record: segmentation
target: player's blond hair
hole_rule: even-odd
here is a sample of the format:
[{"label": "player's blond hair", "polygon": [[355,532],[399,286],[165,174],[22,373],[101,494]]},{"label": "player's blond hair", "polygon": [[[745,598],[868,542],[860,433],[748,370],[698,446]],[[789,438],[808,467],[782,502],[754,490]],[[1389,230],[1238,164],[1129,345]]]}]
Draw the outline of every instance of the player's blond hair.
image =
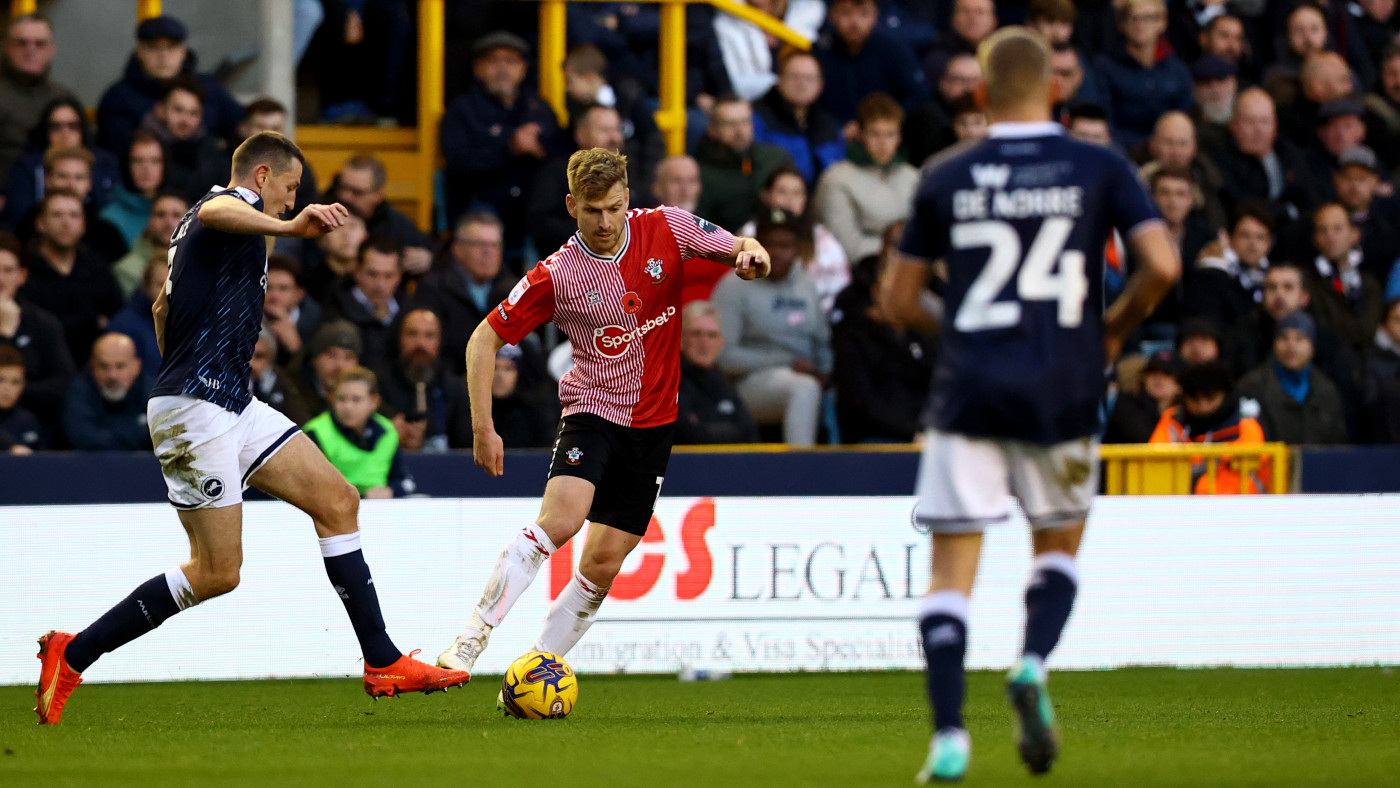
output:
[{"label": "player's blond hair", "polygon": [[979,46],[977,55],[985,80],[986,104],[989,109],[1008,108],[1039,100],[1046,95],[1051,78],[1051,49],[1045,37],[1034,29],[1022,26],[1008,26],[994,33]]},{"label": "player's blond hair", "polygon": [[570,156],[567,167],[569,190],[576,201],[603,198],[616,184],[621,183],[625,189],[628,185],[627,166],[628,161],[627,156],[598,147],[576,152]]}]

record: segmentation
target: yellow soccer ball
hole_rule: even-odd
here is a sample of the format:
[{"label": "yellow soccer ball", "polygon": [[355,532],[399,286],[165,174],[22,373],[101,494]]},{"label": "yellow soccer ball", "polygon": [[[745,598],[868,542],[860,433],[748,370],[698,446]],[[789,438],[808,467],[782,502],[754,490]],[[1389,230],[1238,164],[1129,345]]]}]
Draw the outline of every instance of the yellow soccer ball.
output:
[{"label": "yellow soccer ball", "polygon": [[576,704],[578,695],[578,680],[572,669],[562,657],[546,652],[530,652],[518,658],[508,669],[504,677],[501,697],[503,710],[510,716],[520,719],[562,719],[570,713]]}]

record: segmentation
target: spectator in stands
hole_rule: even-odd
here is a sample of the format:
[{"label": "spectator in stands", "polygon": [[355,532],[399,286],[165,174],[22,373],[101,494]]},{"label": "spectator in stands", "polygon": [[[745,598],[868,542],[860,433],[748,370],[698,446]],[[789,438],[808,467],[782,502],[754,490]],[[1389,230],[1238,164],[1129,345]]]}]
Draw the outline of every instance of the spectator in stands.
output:
[{"label": "spectator in stands", "polygon": [[1333,172],[1339,168],[1338,160],[1341,154],[1364,144],[1366,129],[1361,117],[1364,111],[1360,103],[1352,99],[1339,99],[1325,103],[1318,113],[1318,124],[1312,145],[1306,151],[1314,194],[1320,200],[1336,200],[1336,195],[1333,183]]},{"label": "spectator in stands", "polygon": [[954,0],[948,29],[936,36],[924,64],[925,77],[928,84],[934,84],[941,78],[949,60],[959,54],[976,55],[978,46],[997,29],[998,21],[994,0]]},{"label": "spectator in stands", "polygon": [[81,200],[71,192],[48,192],[41,202],[35,224],[37,239],[27,258],[28,280],[21,291],[25,298],[60,318],[72,357],[80,364],[86,362],[94,341],[104,330],[108,321],[122,306],[120,291],[107,263],[80,243],[86,227]]},{"label": "spectator in stands", "polygon": [[1229,129],[1239,88],[1239,82],[1236,67],[1229,62],[1213,55],[1205,55],[1192,66],[1194,106],[1190,116],[1195,125],[1199,140],[1208,146],[1217,147],[1225,145],[1230,133]]},{"label": "spectator in stands", "polygon": [[491,310],[507,297],[515,281],[510,273],[502,270],[503,248],[503,227],[499,219],[489,213],[469,213],[458,220],[449,249],[447,264],[438,267],[422,280],[413,302],[413,307],[430,310],[440,318],[442,357],[449,371],[458,376],[465,374],[465,349],[472,333]]},{"label": "spectator in stands", "polygon": [[373,124],[382,116],[410,122],[414,115],[401,107],[400,94],[413,34],[413,23],[408,11],[414,6],[397,0],[335,0],[323,3],[324,19],[309,43],[303,70],[312,75],[322,107],[321,122],[348,124]]},{"label": "spectator in stands", "polygon": [[[1242,374],[1265,362],[1272,352],[1278,321],[1296,311],[1309,311],[1312,301],[1307,285],[1308,275],[1302,265],[1289,260],[1277,260],[1270,265],[1265,274],[1264,295],[1262,304],[1249,313],[1237,326],[1232,369]],[[1356,379],[1359,362],[1355,353],[1333,330],[1315,320],[1316,334],[1314,342],[1317,364],[1326,375],[1341,387]]]},{"label": "spectator in stands", "polygon": [[[1165,222],[1170,236],[1177,245],[1182,260],[1195,261],[1206,244],[1217,238],[1218,229],[1210,224],[1201,211],[1198,201],[1201,190],[1199,185],[1188,169],[1164,166],[1155,169],[1148,181],[1151,196]],[[1156,315],[1162,315],[1162,306],[1167,305],[1174,297],[1169,295],[1158,308]]]},{"label": "spectator in stands", "polygon": [[903,137],[910,162],[916,166],[920,165],[930,156],[955,143],[956,137],[953,128],[954,104],[973,93],[981,82],[981,68],[975,55],[962,53],[949,58],[932,96],[907,116],[903,130]]},{"label": "spectator in stands", "polygon": [[1194,316],[1182,320],[1177,332],[1177,355],[1183,365],[1192,366],[1222,359],[1222,346],[1223,338],[1221,327],[1208,317]]},{"label": "spectator in stands", "polygon": [[[765,32],[752,23],[723,12],[716,12],[713,24],[715,36],[734,93],[746,101],[755,102],[767,93],[776,82],[774,63],[772,55],[773,42]],[[825,19],[826,9],[822,0],[748,0],[747,4],[759,11],[781,19],[784,24],[809,40],[815,40]]]},{"label": "spectator in stands", "polygon": [[936,350],[935,338],[909,331],[886,311],[877,287],[880,272],[898,263],[896,253],[903,228],[896,225],[901,232],[888,232],[879,258],[865,260],[857,269],[851,285],[838,296],[831,341],[833,353],[833,379],[840,436],[842,443],[905,443],[913,441],[920,428],[920,416],[927,402]]},{"label": "spectator in stands", "polygon": [[230,154],[223,140],[209,133],[203,125],[204,103],[203,85],[196,78],[189,76],[177,76],[169,81],[160,99],[144,117],[141,128],[155,134],[167,151],[166,187],[183,194],[190,202],[198,200],[215,185],[221,185],[227,180],[230,167]]},{"label": "spectator in stands", "polygon": [[380,375],[383,400],[380,412],[389,417],[399,436],[401,448],[406,451],[444,452],[450,449],[470,449],[472,445],[470,409],[467,390],[462,376],[452,374],[441,357],[442,329],[438,316],[428,309],[414,309],[405,315],[399,325],[397,358]]},{"label": "spectator in stands", "polygon": [[681,354],[681,378],[678,397],[678,413],[676,428],[676,444],[736,444],[757,442],[759,437],[757,428],[735,389],[716,365],[725,345],[717,308],[710,301],[698,300],[686,305],[682,313]]},{"label": "spectator in stands", "polygon": [[1192,81],[1189,69],[1175,54],[1159,51],[1158,43],[1167,26],[1167,9],[1164,0],[1127,0],[1115,5],[1125,45],[1117,51],[1099,54],[1094,60],[1094,69],[1104,91],[1106,108],[1110,113],[1114,139],[1126,149],[1135,145],[1150,134],[1158,116],[1169,110],[1189,111],[1193,104]]},{"label": "spectator in stands", "polygon": [[1070,45],[1073,35],[1077,14],[1074,3],[1070,0],[1031,0],[1027,4],[1025,25],[1040,32],[1051,46],[1052,50],[1057,51]]},{"label": "spectator in stands", "polygon": [[326,319],[347,321],[357,327],[361,337],[361,349],[358,353],[360,364],[383,368],[391,359],[392,327],[400,311],[400,304],[396,294],[402,281],[402,248],[396,240],[385,236],[371,236],[360,245],[356,267],[350,277],[332,290],[326,301],[324,315]]},{"label": "spectator in stands", "polygon": [[[1222,363],[1212,362],[1187,368],[1180,373],[1181,405],[1165,410],[1149,442],[1153,444],[1229,443],[1244,446],[1256,446],[1264,443],[1266,432],[1257,419],[1245,414],[1228,369]],[[1213,461],[1203,458],[1192,458],[1192,491],[1196,494],[1257,494],[1265,489],[1265,476],[1271,472],[1284,472],[1284,469],[1262,469],[1245,474],[1236,459],[1225,457]]]},{"label": "spectator in stands", "polygon": [[371,155],[358,155],[349,159],[335,178],[331,190],[335,200],[340,202],[364,220],[368,235],[391,238],[403,247],[403,269],[406,274],[417,276],[424,274],[431,268],[433,259],[432,242],[416,225],[413,220],[395,208],[386,196],[387,172],[383,163]]},{"label": "spectator in stands", "polygon": [[113,190],[111,199],[99,215],[116,226],[128,244],[133,247],[139,245],[143,232],[147,227],[151,212],[165,179],[165,151],[160,141],[152,132],[142,129],[136,132],[121,161],[121,179]]},{"label": "spectator in stands", "polygon": [[[1363,44],[1351,28],[1349,16],[1342,8],[1334,17],[1337,27],[1329,31],[1328,12],[1313,2],[1300,2],[1288,12],[1285,30],[1284,47],[1271,67],[1265,71],[1264,80],[1266,84],[1281,77],[1296,77],[1307,59],[1314,54],[1331,49],[1342,54],[1361,87],[1368,90],[1375,80],[1375,68],[1368,58]],[[1338,48],[1339,41],[1345,48],[1345,52]]]},{"label": "spectator in stands", "polygon": [[284,364],[301,351],[302,347],[312,339],[323,314],[322,306],[308,297],[302,282],[301,268],[295,259],[281,255],[271,255],[267,264],[267,281],[264,305],[264,328],[270,331],[277,344],[277,361]]},{"label": "spectator in stands", "polygon": [[1380,62],[1380,78],[1374,92],[1365,96],[1365,104],[1368,111],[1367,122],[1368,128],[1367,137],[1371,142],[1371,146],[1380,156],[1385,170],[1389,171],[1400,164],[1400,42],[1390,44],[1384,53]]},{"label": "spectator in stands", "polygon": [[[1162,168],[1185,170],[1190,174],[1194,183],[1192,196],[1207,223],[1214,228],[1225,226],[1227,216],[1218,194],[1224,180],[1219,170],[1206,154],[1199,151],[1195,126],[1187,114],[1172,110],[1159,118],[1147,146],[1151,158],[1140,171],[1144,180],[1150,182],[1155,172]],[[1193,258],[1182,258],[1190,262]]]},{"label": "spectator in stands", "polygon": [[878,10],[876,0],[830,0],[828,11],[830,33],[814,48],[826,79],[820,101],[823,108],[845,127],[847,139],[852,136],[849,122],[855,118],[859,103],[872,93],[880,92],[891,96],[904,107],[912,110],[925,100],[926,90],[923,70],[906,43],[877,28]]},{"label": "spectator in stands", "polygon": [[697,145],[694,156],[700,167],[702,186],[700,201],[700,215],[723,227],[739,227],[753,213],[761,186],[778,166],[792,163],[787,153],[779,146],[754,141],[752,109],[749,104],[736,96],[728,95],[717,98],[705,135]]},{"label": "spectator in stands", "polygon": [[[569,192],[567,171],[568,161],[574,151],[550,158],[538,170],[532,187],[528,214],[529,234],[540,257],[549,255],[562,246],[578,230],[577,222],[564,209],[565,199]],[[628,150],[624,150],[621,116],[615,108],[595,104],[585,107],[573,116],[574,123],[573,136],[577,150],[586,150],[597,147],[629,155],[628,169],[639,182],[647,182],[639,162],[634,163]]]},{"label": "spectator in stands", "polygon": [[[808,210],[809,203],[806,183],[794,167],[781,167],[772,174],[760,194],[760,215],[775,208],[786,211],[799,219],[801,232],[799,263],[807,272],[822,300],[824,310],[829,314],[837,296],[851,281],[851,265],[841,244],[825,226],[814,221]],[[713,284],[732,271],[730,267],[704,260],[706,268],[712,269]],[[757,221],[751,220],[738,230],[740,235],[752,237]]]},{"label": "spectator in stands", "polygon": [[21,404],[30,411],[48,428],[56,427],[62,398],[75,371],[75,366],[65,340],[63,326],[53,314],[27,300],[19,293],[29,277],[25,256],[17,238],[9,232],[0,232],[0,347],[12,347],[20,352],[25,365],[26,383]]},{"label": "spectator in stands", "polygon": [[1103,98],[1094,75],[1085,68],[1085,63],[1080,51],[1070,44],[1054,48],[1051,57],[1051,70],[1058,82],[1058,103],[1053,116],[1067,125],[1070,107],[1083,104],[1101,106]]},{"label": "spectator in stands", "polygon": [[776,84],[754,106],[754,137],[756,141],[774,144],[787,151],[798,170],[809,185],[830,165],[844,157],[845,143],[841,136],[841,129],[833,117],[816,104],[824,86],[821,66],[816,56],[808,52],[791,51],[779,60]]},{"label": "spectator in stands", "polygon": [[1274,216],[1266,205],[1245,203],[1237,208],[1229,225],[1226,244],[1208,244],[1186,277],[1184,313],[1188,315],[1201,315],[1211,318],[1219,326],[1235,326],[1258,304],[1262,304],[1265,276],[1269,266],[1268,256],[1274,244]]},{"label": "spectator in stands", "polygon": [[1307,184],[1307,167],[1302,155],[1292,143],[1278,137],[1274,102],[1266,92],[1258,88],[1252,88],[1239,93],[1230,123],[1230,136],[1224,147],[1210,151],[1210,156],[1219,168],[1224,179],[1221,196],[1226,209],[1232,210],[1243,201],[1265,201],[1274,205],[1276,217],[1288,219],[1290,206],[1296,210],[1306,208],[1312,201]]},{"label": "spectator in stands", "polygon": [[702,184],[699,166],[693,157],[686,155],[669,156],[658,163],[651,189],[657,205],[667,205],[681,208],[691,213],[698,213]]},{"label": "spectator in stands", "polygon": [[1258,70],[1254,60],[1254,54],[1246,37],[1244,24],[1240,17],[1227,12],[1213,16],[1202,28],[1199,34],[1199,40],[1201,51],[1198,62],[1207,58],[1218,58],[1234,67],[1234,74],[1242,77],[1252,82],[1258,76]]},{"label": "spectator in stands", "polygon": [[127,335],[111,333],[99,337],[91,349],[91,363],[73,378],[64,401],[63,423],[68,442],[74,449],[88,451],[150,451],[152,444],[146,420],[146,405],[151,385],[150,378],[145,374],[134,343]]},{"label": "spectator in stands", "polygon": [[7,173],[22,153],[27,136],[41,117],[45,106],[61,96],[72,95],[72,91],[52,81],[50,67],[56,51],[52,29],[47,19],[33,13],[10,18],[6,30],[3,53],[0,57],[0,173]]},{"label": "spectator in stands", "polygon": [[17,456],[26,456],[44,447],[44,432],[35,416],[19,404],[25,388],[25,361],[19,351],[9,345],[0,345],[0,451]]},{"label": "spectator in stands", "polygon": [[563,63],[566,105],[570,118],[577,118],[584,110],[595,104],[613,108],[618,112],[623,142],[620,147],[628,156],[633,182],[646,183],[642,176],[649,175],[665,154],[664,142],[655,124],[650,99],[634,90],[619,92],[608,81],[608,59],[598,47],[585,44],[572,48]]},{"label": "spectator in stands", "polygon": [[323,301],[342,281],[350,278],[358,261],[358,249],[368,237],[365,221],[352,212],[340,228],[318,239],[312,264],[303,271],[303,284],[312,300]]},{"label": "spectator in stands", "polygon": [[294,361],[284,378],[289,391],[289,405],[306,414],[319,414],[328,410],[330,394],[336,383],[345,372],[360,365],[362,343],[359,331],[348,320],[328,319],[319,326],[306,354]]},{"label": "spectator in stands", "polygon": [[1348,210],[1354,224],[1360,229],[1363,257],[1362,264],[1380,283],[1385,281],[1400,251],[1400,230],[1396,217],[1396,201],[1393,193],[1380,198],[1381,176],[1379,159],[1372,149],[1362,144],[1342,152],[1337,158],[1337,166],[1331,175],[1333,187],[1341,204]]},{"label": "spectator in stands", "polygon": [[306,424],[312,414],[304,411],[300,400],[295,397],[287,379],[287,373],[278,368],[276,360],[280,352],[276,338],[265,324],[261,331],[250,362],[253,392],[255,397],[282,413],[296,425]]},{"label": "spectator in stands", "polygon": [[875,94],[862,101],[857,119],[859,131],[854,143],[851,159],[832,165],[819,182],[815,197],[816,216],[837,237],[851,261],[880,253],[884,229],[890,224],[907,219],[919,172],[909,164],[897,160],[901,139],[902,109],[893,99],[883,94]]},{"label": "spectator in stands", "polygon": [[1312,303],[1318,319],[1355,348],[1363,348],[1370,343],[1380,319],[1384,298],[1381,284],[1362,267],[1363,258],[1359,231],[1346,208],[1337,203],[1326,203],[1313,214],[1313,242],[1318,254],[1314,262],[1316,276],[1310,277],[1309,286]]},{"label": "spectator in stands", "polygon": [[1344,59],[1335,53],[1325,51],[1311,54],[1304,63],[1299,74],[1300,93],[1289,104],[1279,106],[1279,133],[1301,147],[1308,148],[1317,142],[1317,128],[1326,120],[1321,115],[1322,107],[1334,101],[1351,97],[1355,91],[1352,75]]},{"label": "spectator in stands", "polygon": [[149,258],[143,276],[140,288],[132,294],[125,307],[113,317],[108,327],[108,332],[123,334],[132,340],[144,369],[149,371],[152,376],[160,369],[161,353],[156,337],[152,306],[160,292],[164,288],[169,271],[168,256],[164,253],[158,253]]},{"label": "spectator in stands", "polygon": [[[253,101],[245,107],[243,120],[238,124],[235,137],[229,140],[229,149],[233,150],[250,136],[261,131],[271,131],[292,137],[288,121],[288,109],[276,99],[264,96]],[[293,214],[298,213],[305,206],[319,201],[321,194],[315,170],[308,161],[303,167]],[[279,251],[288,250],[282,253],[292,254],[300,250],[302,239],[278,238],[276,244]]]},{"label": "spectator in stands", "polygon": [[308,421],[303,429],[345,478],[366,499],[383,499],[406,496],[416,492],[417,485],[404,467],[397,433],[388,419],[376,412],[381,403],[377,379],[373,372],[357,365],[343,372],[333,387],[331,408]]},{"label": "spectator in stands", "polygon": [[815,288],[798,263],[800,233],[797,218],[776,210],[757,227],[756,238],[770,252],[772,271],[768,278],[747,283],[735,278],[725,278],[715,289],[713,301],[720,314],[724,345],[718,364],[727,375],[738,378],[736,389],[757,424],[782,424],[783,442],[796,447],[810,447],[816,442],[821,400],[832,366],[829,328]]},{"label": "spectator in stands", "polygon": [[[84,147],[50,149],[44,156],[44,193],[60,191],[74,195],[83,202],[84,223],[85,229],[81,242],[107,264],[126,254],[127,245],[121,231],[100,216],[91,201],[93,154]],[[38,212],[37,202],[26,213],[14,220],[12,227],[23,243],[31,243],[36,235],[35,224]]]},{"label": "spectator in stands", "polygon": [[187,31],[183,23],[171,16],[161,16],[142,21],[136,29],[137,46],[127,64],[123,77],[106,90],[100,101],[97,114],[98,145],[111,153],[118,154],[125,149],[146,115],[162,97],[170,81],[181,74],[197,78],[203,89],[202,123],[208,132],[221,139],[233,134],[243,114],[242,107],[211,74],[198,74],[196,54],[186,47]]},{"label": "spectator in stands", "polygon": [[989,122],[985,112],[973,96],[965,96],[953,103],[953,131],[957,143],[964,143],[970,141],[985,139],[989,133]]},{"label": "spectator in stands", "polygon": [[[1400,297],[1387,302],[1385,316],[1365,357],[1365,402],[1372,443],[1400,443]],[[0,365],[0,379],[4,374],[4,368]]]},{"label": "spectator in stands", "polygon": [[182,195],[174,193],[161,193],[154,201],[143,232],[136,238],[128,252],[114,263],[111,269],[124,298],[128,298],[139,289],[149,260],[155,255],[166,256],[170,239],[190,206]]},{"label": "spectator in stands", "polygon": [[1105,147],[1115,147],[1107,114],[1101,106],[1094,104],[1077,104],[1069,107],[1067,111],[1067,131],[1070,136],[1084,142]]},{"label": "spectator in stands", "polygon": [[473,47],[475,81],[470,91],[450,101],[442,121],[441,143],[446,163],[447,217],[452,223],[465,212],[489,207],[503,220],[507,248],[519,249],[524,241],[528,191],[537,168],[560,144],[560,134],[554,114],[538,95],[522,87],[527,69],[528,45],[516,35],[499,31],[480,38]]},{"label": "spectator in stands", "polygon": [[1239,386],[1240,395],[1258,402],[1260,422],[1268,439],[1295,445],[1338,444],[1347,442],[1347,421],[1341,393],[1333,382],[1313,365],[1316,329],[1313,319],[1306,312],[1295,312],[1278,320],[1272,358],[1241,379]]},{"label": "spectator in stands", "polygon": [[506,448],[540,448],[550,446],[555,434],[553,425],[557,423],[558,408],[535,400],[527,395],[528,384],[524,378],[526,363],[520,348],[513,345],[505,345],[497,352],[492,383],[492,421]]},{"label": "spectator in stands", "polygon": [[64,96],[54,100],[44,107],[39,120],[30,132],[24,153],[10,169],[4,192],[5,213],[12,221],[26,214],[43,196],[45,177],[45,154],[52,150],[79,148],[87,150],[94,158],[91,177],[92,184],[85,201],[90,209],[99,210],[107,206],[120,177],[118,159],[110,153],[94,147],[93,133],[85,118],[83,105],[75,98]]},{"label": "spectator in stands", "polygon": [[1148,357],[1139,377],[1140,389],[1131,391],[1120,390],[1114,399],[1103,437],[1104,444],[1141,444],[1148,443],[1166,411],[1178,404],[1181,388],[1177,380],[1179,366],[1173,352],[1161,349]]},{"label": "spectator in stands", "polygon": [[1364,46],[1367,60],[1373,64],[1379,63],[1387,46],[1396,40],[1395,17],[1396,0],[1360,0],[1355,4],[1347,7],[1357,32]]}]

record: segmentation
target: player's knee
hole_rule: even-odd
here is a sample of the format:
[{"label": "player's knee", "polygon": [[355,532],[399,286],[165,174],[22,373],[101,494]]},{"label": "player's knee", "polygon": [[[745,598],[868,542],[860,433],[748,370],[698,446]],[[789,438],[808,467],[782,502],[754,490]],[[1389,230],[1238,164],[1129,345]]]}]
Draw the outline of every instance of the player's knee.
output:
[{"label": "player's knee", "polygon": [[199,587],[194,589],[198,598],[202,601],[223,595],[231,592],[237,588],[240,582],[240,569],[236,566],[211,569],[203,572],[200,578]]},{"label": "player's knee", "polygon": [[619,552],[615,554],[605,551],[597,551],[583,557],[580,561],[579,570],[583,577],[597,585],[604,587],[610,586],[617,575],[625,558],[625,554]]},{"label": "player's knee", "polygon": [[360,496],[355,487],[346,482],[332,488],[327,494],[323,519],[325,527],[334,534],[350,533],[356,531]]},{"label": "player's knee", "polygon": [[555,510],[551,511],[542,511],[535,522],[549,537],[551,541],[556,547],[561,546],[571,539],[582,527],[584,518]]}]

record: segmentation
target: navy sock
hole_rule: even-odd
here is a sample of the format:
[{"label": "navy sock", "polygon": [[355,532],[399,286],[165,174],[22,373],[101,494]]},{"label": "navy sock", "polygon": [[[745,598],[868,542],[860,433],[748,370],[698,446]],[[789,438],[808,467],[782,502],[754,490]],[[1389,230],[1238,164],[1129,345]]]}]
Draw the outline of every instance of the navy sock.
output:
[{"label": "navy sock", "polygon": [[358,533],[355,533],[355,550],[337,555],[324,555],[327,551],[326,540],[322,540],[324,561],[327,574],[337,593],[341,597],[361,647],[365,662],[370,667],[388,667],[402,656],[402,652],[396,647],[388,636],[370,571],[358,546]]},{"label": "navy sock", "polygon": [[[964,662],[967,638],[965,616],[966,598],[958,592],[945,592],[933,594],[926,600],[920,621],[924,654],[926,661],[926,687],[933,714],[934,730],[964,727],[961,713],[965,691]],[[940,597],[954,604],[937,604]]]},{"label": "navy sock", "polygon": [[103,654],[110,652],[151,631],[181,610],[168,585],[166,575],[162,574],[148,580],[77,635],[69,644],[65,652],[65,659],[72,669],[82,673]]},{"label": "navy sock", "polygon": [[1070,615],[1077,592],[1077,585],[1074,559],[1065,553],[1047,553],[1037,558],[1032,579],[1025,596],[1027,614],[1024,639],[1023,653],[1046,660],[1057,644]]}]

